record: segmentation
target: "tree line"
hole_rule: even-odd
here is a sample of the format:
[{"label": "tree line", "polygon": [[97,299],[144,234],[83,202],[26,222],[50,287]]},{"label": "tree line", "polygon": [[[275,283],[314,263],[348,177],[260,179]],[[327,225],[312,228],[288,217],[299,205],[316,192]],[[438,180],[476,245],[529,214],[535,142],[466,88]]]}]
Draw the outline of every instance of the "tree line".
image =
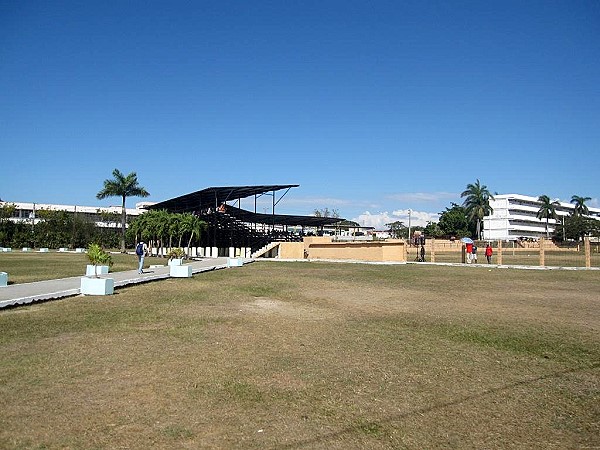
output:
[{"label": "tree line", "polygon": [[120,240],[120,230],[108,226],[112,223],[119,222],[118,214],[102,212],[98,212],[100,223],[105,226],[96,226],[96,221],[86,215],[61,211],[39,209],[36,213],[36,220],[17,222],[10,220],[16,210],[15,205],[5,204],[0,207],[0,245],[13,248],[37,248],[41,247],[56,248],[85,248],[91,243],[96,243],[106,248],[118,248]]},{"label": "tree line", "polygon": [[[140,240],[144,240],[160,254],[164,254],[164,247],[181,247],[184,243],[189,250],[193,243],[198,243],[202,232],[208,226],[196,216],[189,214],[175,214],[164,211],[150,211],[131,221],[128,230],[125,203],[127,197],[146,197],[151,194],[138,183],[135,171],[126,176],[115,168],[112,173],[113,178],[104,181],[104,187],[95,195],[99,199],[116,196],[122,199],[121,227],[116,229],[107,225],[118,222],[118,214],[97,211],[101,219],[107,226],[97,227],[92,219],[80,214],[73,214],[62,211],[39,210],[36,215],[40,220],[33,223],[11,221],[15,210],[14,205],[6,204],[0,207],[0,244],[9,247],[47,247],[52,248],[71,247],[86,247],[91,243],[96,243],[105,248],[120,248],[123,253],[127,247],[131,248]],[[413,226],[414,231],[421,230],[427,236],[438,238],[445,237],[469,237],[481,239],[483,218],[494,212],[489,202],[495,198],[478,178],[475,183],[468,184],[460,197],[465,199],[462,204],[453,203],[441,212],[439,222],[429,222],[425,227]],[[552,237],[556,241],[579,240],[588,235],[600,236],[600,221],[589,217],[589,209],[586,204],[592,198],[573,195],[571,199],[574,208],[569,216],[563,216],[561,221],[556,224]],[[549,238],[549,219],[557,219],[556,208],[560,205],[544,194],[537,198],[541,205],[536,216],[546,222],[546,233]],[[394,237],[408,237],[408,229],[401,220],[386,225]],[[338,210],[314,210],[314,216],[327,217],[339,217]]]},{"label": "tree line", "polygon": [[[96,226],[96,220],[86,215],[67,212],[41,209],[36,212],[36,221],[14,222],[10,220],[15,211],[15,204],[0,205],[0,245],[5,247],[20,248],[24,247],[35,248],[45,247],[52,248],[87,248],[92,242],[104,248],[119,249],[122,243],[122,229],[110,226],[120,221],[120,214],[98,211],[100,226]],[[196,216],[188,213],[181,214],[169,213],[165,211],[149,211],[129,221],[125,236],[125,246],[132,249],[139,240],[143,240],[156,249],[158,254],[164,255],[164,247],[189,248],[193,245],[198,244],[206,223]]]},{"label": "tree line", "polygon": [[131,222],[127,232],[127,237],[134,242],[143,241],[147,243],[150,249],[156,249],[156,255],[165,256],[165,248],[182,248],[186,246],[188,255],[190,247],[194,244],[198,244],[203,231],[207,228],[207,224],[198,217],[190,213],[172,213],[162,210],[151,210],[139,216]]},{"label": "tree line", "polygon": [[[430,221],[425,227],[413,226],[411,230],[424,232],[426,236],[437,238],[466,237],[481,239],[483,217],[494,213],[489,201],[495,199],[486,186],[477,179],[475,183],[468,184],[460,196],[465,199],[461,205],[454,202],[441,213],[438,222]],[[562,216],[563,220],[556,223],[552,236],[549,232],[549,219],[557,220],[558,216],[556,209],[559,205],[558,201],[553,201],[546,195],[541,195],[537,198],[541,205],[535,217],[545,221],[546,237],[559,242],[567,240],[580,240],[587,236],[600,236],[600,221],[594,218],[588,217],[589,209],[586,204],[592,198],[573,195],[570,202],[574,205],[573,211],[567,216]],[[386,225],[390,233],[396,237],[403,237],[408,235],[408,230],[403,222],[397,221]]]}]

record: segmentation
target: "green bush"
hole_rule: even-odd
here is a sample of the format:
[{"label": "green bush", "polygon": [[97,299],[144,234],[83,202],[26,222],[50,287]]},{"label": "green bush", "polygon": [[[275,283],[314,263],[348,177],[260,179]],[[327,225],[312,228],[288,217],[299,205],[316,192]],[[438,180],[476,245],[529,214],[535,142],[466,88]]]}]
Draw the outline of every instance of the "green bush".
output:
[{"label": "green bush", "polygon": [[87,255],[89,260],[94,266],[103,265],[107,265],[111,268],[113,264],[112,260],[111,255],[106,252],[97,244],[89,244]]}]

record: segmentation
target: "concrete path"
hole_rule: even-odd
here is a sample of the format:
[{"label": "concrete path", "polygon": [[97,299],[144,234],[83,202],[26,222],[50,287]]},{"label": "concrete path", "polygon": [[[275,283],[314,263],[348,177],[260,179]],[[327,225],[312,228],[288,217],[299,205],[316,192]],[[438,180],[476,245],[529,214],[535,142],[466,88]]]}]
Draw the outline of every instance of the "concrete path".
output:
[{"label": "concrete path", "polygon": [[[82,276],[20,284],[15,284],[0,288],[0,308],[45,300],[56,299],[80,294],[80,281]],[[143,274],[138,274],[136,270],[112,273],[99,276],[103,278],[114,278],[114,288],[169,278],[169,266],[145,269]],[[220,269],[227,267],[228,258],[222,257],[202,260],[189,263],[192,267],[193,274]],[[245,264],[252,260],[244,260]]]}]

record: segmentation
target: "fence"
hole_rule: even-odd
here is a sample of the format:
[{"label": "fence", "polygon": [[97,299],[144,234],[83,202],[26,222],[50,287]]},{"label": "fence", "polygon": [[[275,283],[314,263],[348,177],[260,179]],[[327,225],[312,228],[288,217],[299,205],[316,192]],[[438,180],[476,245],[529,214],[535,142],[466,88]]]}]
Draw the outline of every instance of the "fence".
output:
[{"label": "fence", "polygon": [[[492,264],[558,267],[591,267],[600,268],[600,243],[591,243],[587,237],[583,243],[569,243],[558,245],[550,241],[542,239],[534,243],[530,242],[524,243],[494,241],[490,242],[493,251]],[[464,246],[461,242],[439,241],[430,238],[425,245],[425,261],[447,263],[465,263]],[[476,242],[477,248],[477,264],[486,264],[485,249],[487,242]],[[407,261],[419,261],[420,246],[407,246]]]}]

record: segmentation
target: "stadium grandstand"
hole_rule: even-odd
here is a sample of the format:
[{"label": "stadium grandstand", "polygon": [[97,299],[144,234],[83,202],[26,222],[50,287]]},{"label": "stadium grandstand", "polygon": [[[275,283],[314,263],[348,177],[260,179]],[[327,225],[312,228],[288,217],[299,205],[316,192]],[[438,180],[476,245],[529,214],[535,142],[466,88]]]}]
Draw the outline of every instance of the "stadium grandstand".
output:
[{"label": "stadium grandstand", "polygon": [[[340,218],[276,214],[276,207],[291,189],[300,185],[267,185],[211,187],[150,205],[147,209],[156,210],[164,210],[174,213],[191,213],[199,217],[207,223],[208,227],[201,237],[200,246],[224,248],[229,247],[247,247],[255,251],[271,242],[282,241],[301,241],[305,235],[322,233],[324,226],[331,226],[344,220]],[[263,196],[272,196],[271,213],[257,213],[257,200]],[[254,198],[254,211],[241,208],[241,199]]]}]

